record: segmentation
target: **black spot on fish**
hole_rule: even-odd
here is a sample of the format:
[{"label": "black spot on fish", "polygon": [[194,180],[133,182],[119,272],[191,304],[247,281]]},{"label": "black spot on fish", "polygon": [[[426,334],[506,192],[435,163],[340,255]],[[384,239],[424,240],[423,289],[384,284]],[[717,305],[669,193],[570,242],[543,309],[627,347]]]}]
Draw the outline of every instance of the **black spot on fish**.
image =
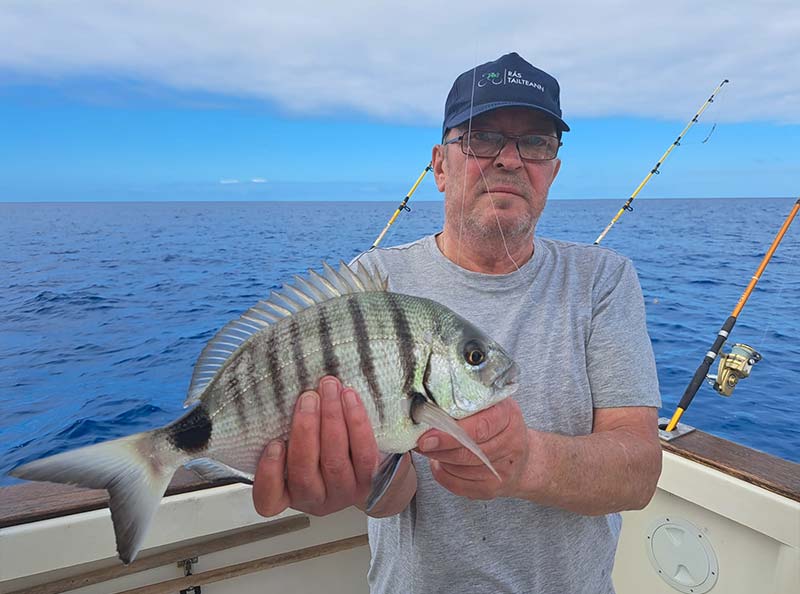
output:
[{"label": "black spot on fish", "polygon": [[175,447],[188,453],[193,453],[204,450],[210,439],[212,431],[212,422],[204,405],[200,404],[168,427],[168,439]]},{"label": "black spot on fish", "polygon": [[376,372],[371,355],[371,350],[369,345],[367,324],[358,301],[356,297],[350,297],[347,302],[348,308],[353,324],[359,358],[361,372],[367,380],[371,395],[375,404],[380,424],[383,424],[384,416],[384,404]]}]

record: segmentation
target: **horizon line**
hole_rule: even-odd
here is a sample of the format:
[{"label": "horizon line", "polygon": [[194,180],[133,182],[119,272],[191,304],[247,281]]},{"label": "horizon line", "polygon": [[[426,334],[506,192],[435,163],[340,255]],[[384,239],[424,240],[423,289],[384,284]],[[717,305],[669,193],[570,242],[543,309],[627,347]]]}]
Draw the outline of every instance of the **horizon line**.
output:
[{"label": "horizon line", "polygon": [[[397,198],[385,199],[366,199],[362,200],[344,199],[340,200],[332,199],[304,199],[282,200],[278,199],[240,200],[208,199],[135,200],[27,200],[17,201],[0,199],[0,204],[18,205],[27,204],[59,204],[63,205],[74,204],[169,204],[192,203],[235,204],[260,203],[279,203],[283,204],[302,203],[352,203],[356,204],[371,203],[391,203],[398,202]],[[734,197],[639,197],[639,201],[701,200],[796,200],[798,196],[738,196]],[[628,198],[616,197],[611,198],[605,197],[581,198],[573,197],[549,197],[547,201],[603,201],[626,200]],[[428,198],[421,198],[413,201],[415,203],[443,203],[443,198],[432,199]]]}]

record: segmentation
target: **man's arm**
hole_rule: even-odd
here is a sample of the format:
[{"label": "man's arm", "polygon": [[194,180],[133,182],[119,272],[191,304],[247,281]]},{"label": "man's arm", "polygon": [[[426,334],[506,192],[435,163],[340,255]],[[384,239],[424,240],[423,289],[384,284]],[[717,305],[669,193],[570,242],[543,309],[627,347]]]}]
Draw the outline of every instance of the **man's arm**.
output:
[{"label": "man's arm", "polygon": [[525,426],[518,404],[510,398],[459,423],[482,447],[503,479],[499,481],[469,452],[449,436],[437,431],[429,431],[420,439],[420,450],[432,460],[431,468],[435,479],[452,492],[472,498],[487,499],[502,496],[521,498],[587,515],[597,515],[629,509],[642,509],[654,494],[661,467],[661,448],[657,433],[657,409],[650,407],[634,407],[595,409],[593,433],[585,436],[567,436],[533,430]]},{"label": "man's arm", "polygon": [[[326,515],[354,505],[364,509],[366,499],[371,489],[372,477],[378,461],[378,449],[367,413],[358,395],[351,388],[344,388],[336,378],[326,377],[321,380],[318,391],[310,391],[301,395],[295,408],[288,442],[278,439],[269,443],[262,454],[256,471],[253,490],[253,500],[257,512],[265,516],[274,516],[289,507],[318,516]],[[406,507],[416,491],[416,474],[410,460],[411,455],[407,455],[387,492],[369,514],[378,517],[396,514]]]}]

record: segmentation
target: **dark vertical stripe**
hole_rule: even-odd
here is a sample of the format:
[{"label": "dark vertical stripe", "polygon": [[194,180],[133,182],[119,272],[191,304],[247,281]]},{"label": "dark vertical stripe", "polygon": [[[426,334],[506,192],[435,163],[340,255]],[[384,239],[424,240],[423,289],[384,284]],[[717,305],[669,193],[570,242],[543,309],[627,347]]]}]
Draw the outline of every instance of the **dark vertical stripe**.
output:
[{"label": "dark vertical stripe", "polygon": [[258,406],[258,411],[250,411],[250,413],[259,415],[263,418],[265,414],[265,401],[262,397],[259,389],[261,385],[257,382],[258,376],[257,367],[255,362],[258,355],[258,350],[254,347],[246,351],[247,353],[246,376],[248,384],[248,391],[252,392],[252,398],[248,398],[248,404]]},{"label": "dark vertical stripe", "polygon": [[339,361],[334,349],[332,341],[332,330],[326,314],[324,306],[320,306],[318,310],[318,328],[324,363],[324,371],[325,375],[339,376]]},{"label": "dark vertical stripe", "polygon": [[391,293],[387,293],[388,304],[397,338],[401,364],[405,380],[403,391],[404,395],[409,396],[414,391],[413,386],[415,371],[415,362],[413,344],[413,340],[407,318],[398,300],[397,294]]},{"label": "dark vertical stripe", "polygon": [[289,333],[291,350],[293,354],[294,362],[296,370],[296,375],[299,386],[301,392],[314,387],[311,383],[304,356],[302,337],[299,324],[296,317],[292,316],[290,319]]},{"label": "dark vertical stripe", "polygon": [[269,371],[269,379],[271,386],[272,397],[275,399],[275,405],[278,411],[282,412],[288,419],[291,415],[292,411],[288,406],[285,396],[285,389],[280,369],[277,348],[277,333],[274,327],[269,332],[269,337],[265,346],[266,351],[265,354],[267,364]]},{"label": "dark vertical stripe", "polygon": [[237,364],[235,369],[228,369],[228,377],[225,389],[225,394],[232,394],[232,399],[236,412],[239,423],[239,427],[243,429],[247,426],[247,417],[246,404],[244,400],[244,393],[240,386],[239,375],[239,365]]},{"label": "dark vertical stripe", "polygon": [[384,418],[384,403],[372,358],[370,349],[367,325],[357,297],[353,296],[348,298],[347,305],[353,324],[354,333],[358,352],[361,372],[366,379],[370,390],[370,394],[375,405],[379,421],[382,426]]}]

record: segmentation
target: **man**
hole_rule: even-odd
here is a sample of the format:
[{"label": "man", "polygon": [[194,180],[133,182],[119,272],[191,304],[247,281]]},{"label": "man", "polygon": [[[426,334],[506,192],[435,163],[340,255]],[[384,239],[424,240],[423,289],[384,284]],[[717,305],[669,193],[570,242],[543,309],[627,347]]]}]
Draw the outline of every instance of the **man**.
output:
[{"label": "man", "polygon": [[[470,320],[505,347],[522,369],[517,395],[459,423],[478,442],[502,477],[501,481],[450,437],[434,429],[421,436],[416,453],[407,455],[390,489],[371,512],[369,531],[372,560],[369,575],[372,592],[535,592],[545,594],[612,593],[611,572],[620,526],[619,510],[643,508],[652,497],[660,471],[661,451],[657,435],[658,387],[640,287],[631,262],[607,249],[539,238],[533,233],[560,165],[557,154],[562,132],[570,130],[561,117],[558,81],[512,53],[460,75],[446,100],[443,142],[432,149],[435,184],[445,195],[445,223],[441,233],[404,246],[370,252],[360,260],[388,275],[391,290],[435,299]],[[358,396],[332,378],[323,379],[318,393],[301,395],[287,449],[280,441],[269,444],[261,461],[254,490],[256,509],[270,516],[289,506],[317,515],[364,503],[378,453]]]}]

